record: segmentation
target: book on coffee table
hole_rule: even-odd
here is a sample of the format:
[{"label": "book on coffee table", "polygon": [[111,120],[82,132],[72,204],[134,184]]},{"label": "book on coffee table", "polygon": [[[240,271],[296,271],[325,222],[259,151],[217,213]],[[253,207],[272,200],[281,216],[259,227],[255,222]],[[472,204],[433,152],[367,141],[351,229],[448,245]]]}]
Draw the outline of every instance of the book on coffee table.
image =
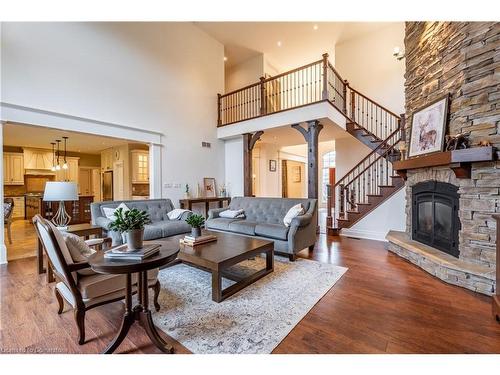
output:
[{"label": "book on coffee table", "polygon": [[143,248],[136,250],[129,250],[127,244],[123,244],[112,249],[108,250],[104,253],[104,258],[111,259],[136,260],[141,260],[156,254],[160,251],[160,244],[146,244]]},{"label": "book on coffee table", "polygon": [[197,237],[194,237],[187,235],[182,239],[181,238],[180,243],[183,244],[190,246],[194,246],[214,241],[218,240],[216,239],[218,238],[214,235],[205,235]]}]

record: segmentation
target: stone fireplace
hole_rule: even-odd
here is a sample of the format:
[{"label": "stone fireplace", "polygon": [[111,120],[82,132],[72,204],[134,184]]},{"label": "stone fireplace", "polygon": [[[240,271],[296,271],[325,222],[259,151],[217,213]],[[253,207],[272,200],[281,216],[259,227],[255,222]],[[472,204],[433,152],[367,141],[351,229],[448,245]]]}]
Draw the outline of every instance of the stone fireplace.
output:
[{"label": "stone fireplace", "polygon": [[[451,165],[407,169],[405,186],[406,192],[406,232],[391,231],[388,235],[388,249],[444,281],[482,293],[490,295],[495,291],[496,224],[491,215],[500,211],[500,160],[470,163],[470,176],[458,179]],[[406,101],[407,135],[411,124],[411,115],[417,109],[446,94],[450,94],[450,107],[447,134],[470,132],[470,141],[473,146],[482,141],[488,141],[498,150],[500,146],[500,103],[498,67],[500,24],[484,22],[407,22],[406,27],[405,46],[406,52],[405,97]]]}]

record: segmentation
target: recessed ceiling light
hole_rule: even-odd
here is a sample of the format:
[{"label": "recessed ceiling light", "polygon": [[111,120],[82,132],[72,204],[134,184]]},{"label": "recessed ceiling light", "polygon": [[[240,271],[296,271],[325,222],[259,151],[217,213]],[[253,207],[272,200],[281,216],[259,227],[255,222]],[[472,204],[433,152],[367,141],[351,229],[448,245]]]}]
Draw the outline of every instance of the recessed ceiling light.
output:
[{"label": "recessed ceiling light", "polygon": [[224,61],[225,62],[228,60],[226,56],[225,55],[223,59]]},{"label": "recessed ceiling light", "polygon": [[281,47],[282,46],[282,42],[280,41],[278,41],[277,44],[278,47]]},{"label": "recessed ceiling light", "polygon": [[318,30],[318,26],[316,23],[313,27],[314,30]]}]

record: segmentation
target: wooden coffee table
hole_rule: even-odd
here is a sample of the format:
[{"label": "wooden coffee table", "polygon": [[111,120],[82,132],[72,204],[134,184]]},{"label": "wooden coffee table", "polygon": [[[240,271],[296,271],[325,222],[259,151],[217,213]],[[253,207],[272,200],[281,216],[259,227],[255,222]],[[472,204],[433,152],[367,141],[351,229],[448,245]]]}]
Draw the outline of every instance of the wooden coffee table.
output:
[{"label": "wooden coffee table", "polygon": [[[212,234],[217,236],[217,241],[204,244],[193,247],[182,245],[181,244],[176,263],[183,263],[206,271],[212,273],[212,300],[216,302],[221,302],[230,296],[265,276],[274,271],[274,242],[270,241],[242,236],[234,234],[205,231],[202,234]],[[261,253],[265,253],[266,259],[266,267],[256,272],[249,276],[242,278],[235,275],[230,272],[229,268],[245,260],[255,257]],[[235,281],[236,283],[222,290],[222,277]],[[179,235],[162,240],[166,242],[174,241],[177,243],[185,235]]]}]

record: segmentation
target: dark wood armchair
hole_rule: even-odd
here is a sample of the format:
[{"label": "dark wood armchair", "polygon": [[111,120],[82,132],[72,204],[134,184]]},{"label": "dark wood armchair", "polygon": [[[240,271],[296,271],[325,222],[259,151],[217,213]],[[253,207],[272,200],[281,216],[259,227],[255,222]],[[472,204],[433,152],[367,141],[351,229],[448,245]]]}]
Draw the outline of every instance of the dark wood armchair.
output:
[{"label": "dark wood armchair", "polygon": [[11,228],[13,211],[14,207],[14,200],[11,198],[4,198],[4,225],[7,230],[7,235],[9,243],[10,244],[12,244]]},{"label": "dark wood armchair", "polygon": [[[46,252],[56,279],[56,284],[54,290],[59,307],[58,314],[63,312],[65,300],[73,308],[75,319],[79,334],[78,343],[83,345],[85,341],[85,313],[92,308],[123,299],[125,295],[125,275],[107,275],[94,273],[87,262],[74,262],[64,240],[63,236],[53,224],[39,215],[34,215],[33,221],[38,236]],[[159,310],[158,298],[160,290],[160,284],[157,278],[158,269],[148,273],[148,286],[154,290],[154,304],[157,311]],[[133,287],[133,294],[137,292],[136,279],[135,273],[132,277]]]}]

